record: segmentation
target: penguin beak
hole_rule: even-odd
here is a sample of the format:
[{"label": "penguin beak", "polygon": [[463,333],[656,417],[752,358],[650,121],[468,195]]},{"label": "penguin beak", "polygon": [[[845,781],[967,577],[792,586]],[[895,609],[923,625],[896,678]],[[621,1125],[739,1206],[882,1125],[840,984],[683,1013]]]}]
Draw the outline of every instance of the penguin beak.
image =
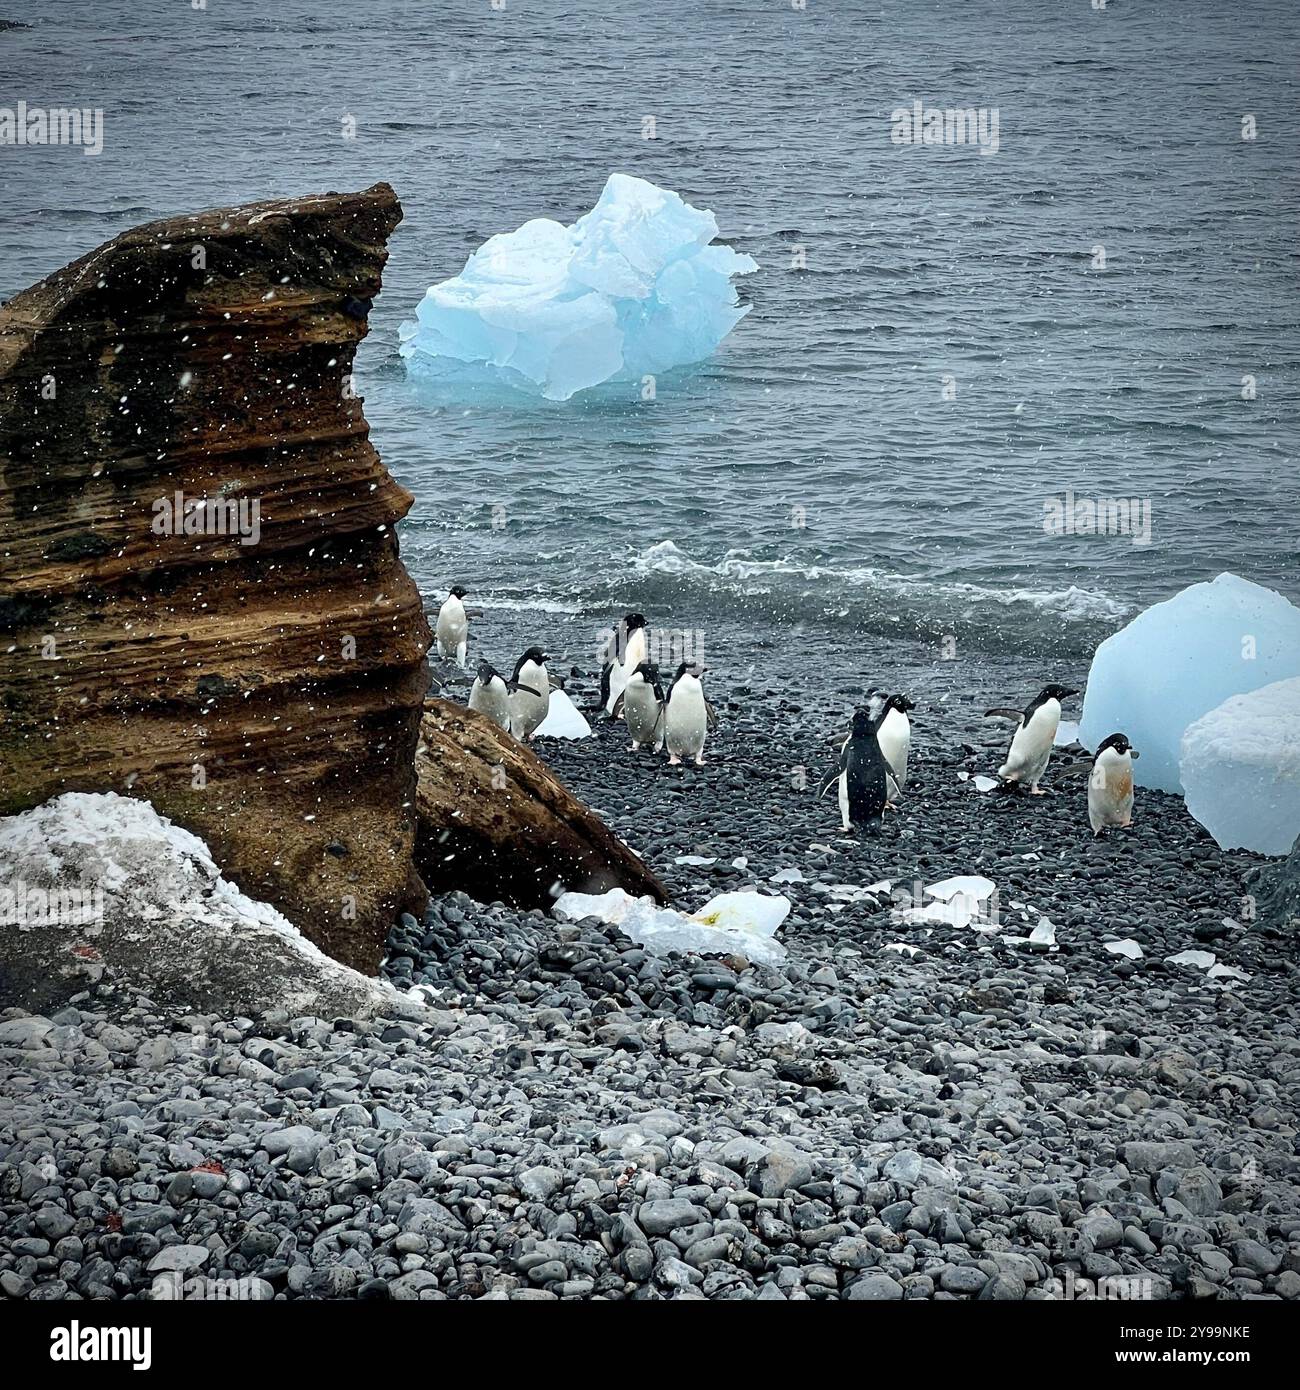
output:
[{"label": "penguin beak", "polygon": [[1079,694],[1079,691],[1074,689],[1065,689],[1062,694],[1062,698],[1067,698]]}]

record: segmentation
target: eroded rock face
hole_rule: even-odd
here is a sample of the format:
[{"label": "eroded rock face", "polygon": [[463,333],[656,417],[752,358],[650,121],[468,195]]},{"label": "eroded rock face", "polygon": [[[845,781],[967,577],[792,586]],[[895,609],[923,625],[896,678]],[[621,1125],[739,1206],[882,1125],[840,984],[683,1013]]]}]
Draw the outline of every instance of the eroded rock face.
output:
[{"label": "eroded rock face", "polygon": [[0,308],[0,814],[16,813],[65,791],[116,791],[140,797],[206,841],[223,872],[251,896],[274,904],[312,940],[339,961],[373,972],[394,914],[425,899],[412,868],[414,769],[429,633],[416,587],[400,562],[394,525],[413,502],[379,460],[349,374],[401,210],[392,189],[382,183],[362,193],[321,195],[174,218],[126,232]]},{"label": "eroded rock face", "polygon": [[499,901],[549,909],[560,893],[567,890],[596,893],[618,886],[635,896],[649,894],[662,903],[667,893],[650,869],[527,748],[482,714],[442,700],[427,701],[417,758],[418,868],[433,893],[459,889],[484,902]]}]

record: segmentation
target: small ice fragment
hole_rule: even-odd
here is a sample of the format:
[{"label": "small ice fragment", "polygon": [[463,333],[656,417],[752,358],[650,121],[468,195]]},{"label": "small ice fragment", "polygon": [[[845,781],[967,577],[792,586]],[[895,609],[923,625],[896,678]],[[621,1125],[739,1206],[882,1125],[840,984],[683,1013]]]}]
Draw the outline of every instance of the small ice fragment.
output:
[{"label": "small ice fragment", "polygon": [[1202,950],[1188,949],[1165,958],[1169,963],[1180,964],[1195,968],[1208,970],[1216,963],[1216,957],[1214,953]]},{"label": "small ice fragment", "polygon": [[1043,947],[1052,947],[1056,945],[1055,926],[1045,917],[1041,917],[1031,930],[1029,941],[1031,945]]},{"label": "small ice fragment", "polygon": [[993,791],[999,784],[997,780],[980,774],[973,777],[973,783],[979,792],[984,793]]},{"label": "small ice fragment", "polygon": [[579,739],[591,736],[591,728],[584,716],[573,704],[569,696],[562,690],[551,691],[548,713],[545,719],[535,732],[535,736],[568,739]]},{"label": "small ice fragment", "polygon": [[778,883],[795,883],[804,881],[804,876],[801,870],[796,867],[788,867],[781,869],[770,875],[769,882]]},{"label": "small ice fragment", "polygon": [[1132,939],[1121,940],[1104,942],[1104,947],[1108,952],[1120,955],[1133,960],[1139,959],[1144,955],[1139,943]]},{"label": "small ice fragment", "polygon": [[1020,855],[1021,859],[1025,861],[1038,861],[1042,858],[1037,852],[1031,852]]},{"label": "small ice fragment", "polygon": [[957,780],[964,782],[968,780],[970,776],[969,771],[962,770],[957,772]]},{"label": "small ice fragment", "polygon": [[888,896],[891,892],[893,883],[889,880],[884,880],[867,886],[863,890],[865,894],[880,896]]},{"label": "small ice fragment", "polygon": [[960,894],[980,901],[991,896],[996,891],[996,885],[985,877],[977,875],[959,875],[925,887],[926,894],[947,902]]},{"label": "small ice fragment", "polygon": [[1067,746],[1077,740],[1079,725],[1077,721],[1061,720],[1058,725],[1057,733],[1053,743],[1058,747]]},{"label": "small ice fragment", "polygon": [[961,928],[968,926],[975,916],[975,910],[972,906],[973,900],[959,895],[950,902],[929,904],[925,906],[901,909],[896,914],[897,920],[905,924],[935,923]]},{"label": "small ice fragment", "polygon": [[1234,978],[1249,982],[1251,976],[1237,968],[1221,963],[1216,963],[1208,969],[1207,978]]},{"label": "small ice fragment", "polygon": [[678,865],[687,866],[709,866],[717,863],[716,857],[707,857],[689,854],[676,857],[674,862]]},{"label": "small ice fragment", "polygon": [[743,870],[748,867],[748,858],[744,856],[737,856],[732,862],[732,867],[738,870]]},{"label": "small ice fragment", "polygon": [[649,896],[632,899],[624,890],[615,888],[603,894],[564,893],[556,900],[551,911],[563,920],[577,920],[590,915],[617,926],[631,939],[659,956],[673,951],[723,955],[737,954],[759,964],[774,964],[786,958],[786,949],[773,936],[792,908],[789,899],[746,891],[723,894],[712,899],[691,918],[673,909],[658,907]]},{"label": "small ice fragment", "polygon": [[903,942],[890,942],[885,945],[883,949],[905,954],[912,956],[918,954],[920,948]]}]

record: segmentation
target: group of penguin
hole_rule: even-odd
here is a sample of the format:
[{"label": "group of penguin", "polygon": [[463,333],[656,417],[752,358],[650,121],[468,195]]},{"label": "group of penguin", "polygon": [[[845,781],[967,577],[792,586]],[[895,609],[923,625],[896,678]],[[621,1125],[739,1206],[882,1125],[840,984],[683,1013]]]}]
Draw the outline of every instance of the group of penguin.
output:
[{"label": "group of penguin", "polygon": [[[821,795],[837,786],[843,829],[877,830],[906,783],[911,731],[907,711],[916,708],[906,696],[869,689],[867,705],[855,711],[850,732],[841,745],[839,766],[822,784]],[[1023,710],[1000,707],[985,711],[985,717],[1005,718],[1017,723],[1009,749],[998,774],[1002,791],[1018,791],[1027,787],[1031,795],[1047,794],[1040,784],[1052,754],[1062,714],[1061,701],[1080,692],[1055,683],[1045,686]],[[1094,835],[1131,825],[1134,800],[1132,760],[1140,756],[1123,733],[1115,733],[1101,741],[1091,762],[1073,762],[1062,769],[1065,775],[1088,770],[1088,816]]]},{"label": "group of penguin", "polygon": [[[629,731],[633,752],[646,745],[658,753],[667,748],[670,765],[679,765],[685,757],[703,766],[706,734],[717,720],[704,694],[701,679],[706,669],[692,662],[682,662],[665,692],[657,666],[649,660],[646,617],[629,613],[622,622],[622,658],[613,655],[602,670],[599,711],[614,719],[623,718]],[[468,701],[469,708],[480,711],[521,741],[531,741],[549,713],[552,689],[561,689],[547,670],[548,653],[534,645],[521,655],[510,678],[505,678],[486,661],[480,661]],[[462,603],[468,591],[456,584],[439,610],[434,631],[439,656],[465,667],[469,614]]]},{"label": "group of penguin", "polygon": [[[700,684],[705,668],[683,661],[665,692],[657,665],[650,661],[646,618],[631,612],[621,622],[622,659],[614,653],[602,669],[598,713],[626,722],[633,751],[649,746],[656,754],[667,748],[670,766],[689,758],[703,766],[706,735],[717,720]],[[839,765],[821,785],[822,796],[835,787],[844,831],[878,832],[887,809],[894,809],[906,786],[911,730],[908,712],[916,707],[907,696],[874,687],[867,691],[867,704],[854,712],[849,733],[834,737],[840,744]],[[507,680],[486,661],[480,661],[468,703],[520,740],[532,740],[549,711],[553,685],[544,649],[533,645],[524,652]],[[1008,752],[998,772],[1002,790],[1046,794],[1040,784],[1052,755],[1064,700],[1080,692],[1051,682],[1023,710],[998,706],[985,714],[1017,723]],[[1088,816],[1094,835],[1131,825],[1134,799],[1132,760],[1140,756],[1123,733],[1112,734],[1100,743],[1091,761],[1068,764],[1065,774],[1088,770]],[[434,635],[439,655],[465,667],[469,613],[462,604],[468,591],[456,584],[438,613]]]}]

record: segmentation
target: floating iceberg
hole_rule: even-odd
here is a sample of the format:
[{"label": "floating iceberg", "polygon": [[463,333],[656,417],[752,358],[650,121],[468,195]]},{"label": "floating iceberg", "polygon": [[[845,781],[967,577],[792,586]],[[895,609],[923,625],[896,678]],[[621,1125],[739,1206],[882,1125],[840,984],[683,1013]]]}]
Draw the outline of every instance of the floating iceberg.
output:
[{"label": "floating iceberg", "polygon": [[1222,849],[1244,848],[1271,855],[1287,855],[1300,833],[1300,678],[1280,681],[1243,695],[1235,695],[1188,726],[1181,740],[1180,774],[1189,812],[1208,829]]},{"label": "floating iceberg", "polygon": [[670,908],[659,908],[649,896],[634,898],[617,887],[599,895],[567,892],[556,899],[552,910],[560,919],[575,920],[590,916],[615,925],[632,940],[658,956],[673,952],[742,956],[754,963],[774,965],[786,958],[786,948],[773,937],[792,907],[784,896],[771,896],[752,891],[731,892],[716,896],[691,917]]},{"label": "floating iceberg", "polygon": [[595,207],[569,227],[545,218],[532,219],[513,232],[494,235],[469,258],[461,274],[430,287],[417,308],[415,321],[400,325],[400,352],[412,374],[444,380],[499,383],[554,400],[567,400],[577,392],[609,380],[633,381],[708,358],[749,308],[739,306],[731,276],[757,271],[756,262],[724,245],[709,245],[719,230],[713,213],[691,207],[678,194],[626,174],[611,174]]},{"label": "floating iceberg", "polygon": [[1187,726],[1231,696],[1256,690],[1267,684],[1300,675],[1300,610],[1278,593],[1225,572],[1211,582],[1192,585],[1169,600],[1150,607],[1097,648],[1089,676],[1078,738],[1090,750],[1112,732],[1124,732],[1142,755],[1133,770],[1138,784],[1168,791],[1180,791],[1180,743]]}]

